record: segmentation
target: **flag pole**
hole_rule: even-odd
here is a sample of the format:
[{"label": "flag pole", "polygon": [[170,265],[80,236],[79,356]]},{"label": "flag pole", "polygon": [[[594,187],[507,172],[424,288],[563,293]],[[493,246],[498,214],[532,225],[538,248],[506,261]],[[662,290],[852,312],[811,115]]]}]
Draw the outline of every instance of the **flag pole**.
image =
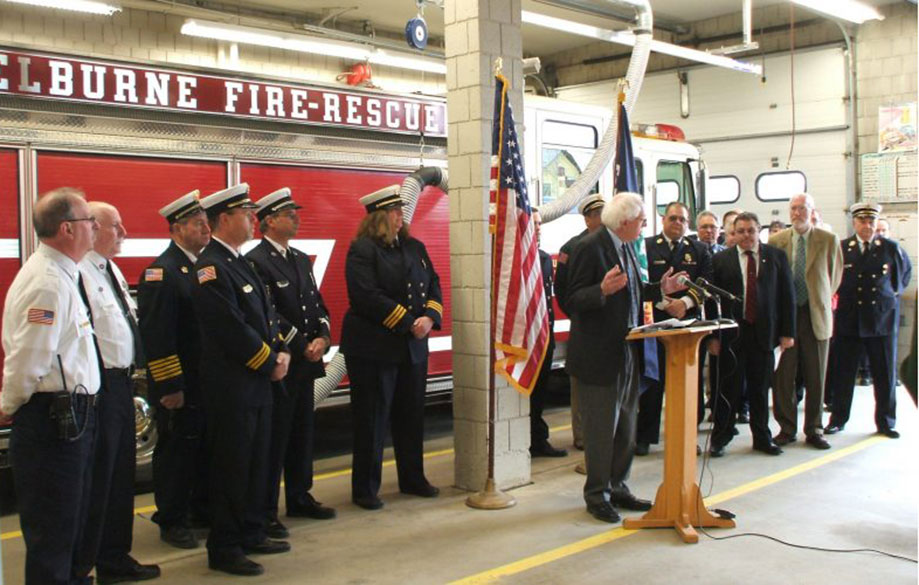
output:
[{"label": "flag pole", "polygon": [[[496,251],[496,235],[492,230],[491,237],[492,259],[492,267],[490,281],[490,293],[491,301],[490,305],[489,370],[488,430],[486,439],[488,464],[487,476],[484,489],[466,498],[466,505],[475,509],[496,510],[512,507],[517,503],[515,498],[497,488],[494,478],[495,456],[495,420],[497,409],[497,399],[495,381],[495,351],[494,347],[496,332],[497,299],[495,289],[495,273],[494,266]],[[499,56],[495,61],[495,75],[501,74],[502,60]]]}]

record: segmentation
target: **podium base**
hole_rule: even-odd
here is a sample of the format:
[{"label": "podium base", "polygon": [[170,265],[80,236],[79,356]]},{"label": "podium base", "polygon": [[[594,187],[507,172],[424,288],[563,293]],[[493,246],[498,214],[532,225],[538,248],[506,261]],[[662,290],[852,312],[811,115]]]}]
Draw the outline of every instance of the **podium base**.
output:
[{"label": "podium base", "polygon": [[489,477],[483,490],[471,496],[466,499],[466,505],[472,508],[490,510],[504,509],[512,507],[517,503],[514,497],[499,490],[495,486],[494,479]]},{"label": "podium base", "polygon": [[629,529],[656,528],[674,528],[685,543],[697,543],[699,539],[696,527],[735,528],[734,520],[714,516],[705,508],[697,485],[693,483],[688,488],[684,488],[676,499],[668,498],[673,493],[663,483],[659,488],[655,503],[649,511],[640,518],[628,518],[624,520],[623,527]]}]

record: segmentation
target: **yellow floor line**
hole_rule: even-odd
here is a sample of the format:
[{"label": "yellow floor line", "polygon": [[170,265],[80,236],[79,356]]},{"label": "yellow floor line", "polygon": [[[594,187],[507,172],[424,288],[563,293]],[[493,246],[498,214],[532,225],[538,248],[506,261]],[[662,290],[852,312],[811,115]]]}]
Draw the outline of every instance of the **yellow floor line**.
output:
[{"label": "yellow floor line", "polygon": [[[603,545],[615,540],[640,532],[640,530],[628,530],[618,527],[609,531],[492,569],[452,582],[448,585],[482,585],[494,583],[500,578],[517,574]],[[877,435],[835,452],[753,481],[705,499],[706,506],[726,501],[763,488],[794,476],[830,463],[888,439]]]},{"label": "yellow floor line", "polygon": [[[318,474],[313,479],[317,481],[350,475],[352,471],[350,468]],[[428,452],[424,454],[424,458],[427,459],[453,454],[455,450],[451,449],[446,449]],[[0,534],[0,541],[22,537],[22,531],[12,531]],[[137,515],[156,512],[156,507],[152,505],[134,509],[134,514]],[[550,428],[550,432],[555,432],[570,429],[572,425],[568,424]],[[391,459],[383,462],[383,467],[389,467],[395,465],[395,460]]]}]

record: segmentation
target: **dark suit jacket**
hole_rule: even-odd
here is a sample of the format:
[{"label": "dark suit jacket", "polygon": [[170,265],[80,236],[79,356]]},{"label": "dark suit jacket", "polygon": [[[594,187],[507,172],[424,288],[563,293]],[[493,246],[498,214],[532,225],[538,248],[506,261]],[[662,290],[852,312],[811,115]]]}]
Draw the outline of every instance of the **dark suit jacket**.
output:
[{"label": "dark suit jacket", "polygon": [[251,261],[263,282],[268,286],[275,304],[281,336],[291,351],[291,368],[285,380],[289,383],[294,380],[322,378],[325,374],[322,361],[310,362],[304,356],[305,348],[317,337],[330,337],[330,327],[329,314],[315,281],[309,256],[291,247],[289,251],[294,260],[293,264],[282,256],[270,242],[264,239],[245,256]]},{"label": "dark suit jacket", "polygon": [[193,296],[197,316],[201,327],[203,347],[201,370],[203,385],[207,392],[209,407],[233,409],[241,407],[271,404],[272,397],[270,376],[276,364],[279,351],[286,350],[278,330],[277,322],[267,289],[245,257],[236,257],[221,243],[213,239],[202,252],[195,266],[198,284]]},{"label": "dark suit jacket", "polygon": [[896,333],[899,322],[899,297],[908,285],[911,277],[911,262],[901,247],[894,241],[881,237],[875,237],[870,244],[868,253],[864,255],[860,252],[856,235],[841,241],[843,256],[843,277],[838,292],[839,296],[835,317],[835,330],[838,334],[852,336],[886,336]]},{"label": "dark suit jacket", "polygon": [[[604,296],[601,290],[601,282],[608,271],[617,265],[625,272],[626,267],[615,248],[612,239],[606,227],[586,236],[578,243],[569,259],[569,289],[567,305],[570,310],[571,323],[566,370],[581,382],[594,385],[613,384],[624,366],[630,299],[629,286],[641,286],[641,301],[659,301],[661,297],[659,286],[640,282],[631,284],[612,295]],[[639,307],[639,324],[641,316]]]},{"label": "dark suit jacket", "polygon": [[[645,243],[648,262],[649,280],[653,282],[659,282],[667,269],[672,267],[674,272],[686,271],[690,280],[694,281],[700,276],[710,281],[712,277],[712,269],[711,258],[706,245],[696,240],[692,240],[687,237],[681,238],[672,251],[663,235],[646,238]],[[695,308],[691,310],[687,317],[699,312],[699,308],[703,300],[695,293],[689,290],[685,290],[674,294],[672,298],[681,298],[688,295],[695,303]],[[654,307],[654,322],[670,319],[670,315]]]},{"label": "dark suit jacket", "polygon": [[571,255],[578,242],[586,236],[589,232],[585,230],[568,240],[560,249],[558,257],[555,275],[554,291],[559,306],[567,315],[569,312],[567,307],[568,287],[568,264]]},{"label": "dark suit jacket", "polygon": [[149,401],[156,405],[164,395],[184,391],[186,404],[199,404],[199,371],[201,355],[201,338],[192,298],[192,294],[196,284],[194,265],[185,253],[174,242],[144,271],[138,286],[138,307],[139,327],[148,361],[147,373]]},{"label": "dark suit jacket", "polygon": [[[763,351],[772,351],[778,344],[778,337],[795,337],[795,304],[792,277],[786,254],[782,251],[766,244],[760,244],[760,254],[757,278],[757,303],[755,324],[756,338]],[[713,283],[741,298],[741,302],[726,301],[723,307],[724,314],[740,322],[744,317],[743,282],[737,246],[732,246],[715,255],[713,259]],[[732,329],[725,337],[736,338],[737,329]]]}]

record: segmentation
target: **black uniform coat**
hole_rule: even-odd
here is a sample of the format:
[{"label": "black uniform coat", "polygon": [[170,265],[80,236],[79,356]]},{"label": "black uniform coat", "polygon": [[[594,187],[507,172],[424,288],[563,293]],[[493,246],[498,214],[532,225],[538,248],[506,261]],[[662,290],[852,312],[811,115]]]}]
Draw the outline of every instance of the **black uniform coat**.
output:
[{"label": "black uniform coat", "polygon": [[291,368],[286,379],[289,384],[302,378],[314,379],[324,377],[325,373],[322,362],[309,362],[303,354],[310,342],[320,337],[330,337],[330,327],[329,314],[314,277],[310,258],[304,253],[289,246],[288,252],[293,258],[293,263],[283,257],[271,243],[264,239],[245,256],[252,262],[261,278],[271,292],[278,318],[280,333],[292,353]]},{"label": "black uniform coat", "polygon": [[189,404],[200,404],[199,373],[201,354],[201,338],[192,297],[197,281],[193,263],[177,243],[173,242],[145,271],[138,286],[139,327],[148,361],[148,397],[151,404],[158,404],[161,397],[184,390],[185,402]]},{"label": "black uniform coat", "polygon": [[[771,351],[777,346],[779,337],[795,337],[796,314],[792,276],[785,252],[761,242],[759,246],[759,265],[757,275],[757,310],[755,324],[757,343],[763,351]],[[741,298],[739,302],[727,303],[723,308],[725,315],[739,322],[744,319],[743,284],[744,276],[741,271],[737,245],[735,245],[715,255],[712,261],[714,284]],[[726,337],[736,337],[736,328],[725,333]]]},{"label": "black uniform coat", "polygon": [[428,357],[428,338],[416,339],[411,333],[411,326],[417,317],[428,316],[434,321],[433,329],[441,329],[443,308],[439,279],[423,243],[411,237],[395,246],[387,246],[369,238],[364,237],[354,240],[349,249],[346,264],[346,278],[350,305],[343,321],[341,349],[344,354],[385,363],[400,363],[408,361],[413,364],[423,363]]},{"label": "black uniform coat", "polygon": [[[627,268],[614,247],[612,238],[605,227],[584,237],[577,245],[569,262],[569,288],[567,305],[571,311],[572,325],[569,338],[566,370],[580,382],[593,385],[609,385],[615,382],[617,373],[624,368],[626,336],[630,328],[628,321],[630,300],[629,285],[611,295],[604,296],[601,291],[601,283],[606,273],[616,265],[627,274]],[[659,286],[641,282],[641,301],[659,301],[661,297]]]},{"label": "black uniform coat", "polygon": [[[712,277],[712,265],[711,256],[705,244],[687,237],[679,238],[671,252],[668,241],[663,235],[651,236],[645,240],[649,277],[649,282],[659,282],[668,268],[672,267],[674,273],[686,271],[689,279],[695,281],[699,276],[711,281]],[[682,298],[688,295],[695,303],[695,308],[689,312],[698,312],[702,300],[695,292],[688,289],[668,296],[675,298]],[[654,322],[668,319],[671,315],[654,307]]]},{"label": "black uniform coat", "polygon": [[887,336],[896,331],[899,323],[899,296],[908,285],[911,277],[911,263],[901,247],[895,242],[883,237],[875,237],[870,243],[868,253],[862,255],[856,235],[841,241],[844,261],[843,277],[838,292],[838,303],[835,315],[835,333],[839,335],[861,337]]},{"label": "black uniform coat", "polygon": [[568,293],[568,283],[569,279],[568,272],[569,271],[568,264],[571,255],[578,242],[589,233],[586,229],[570,239],[560,248],[556,268],[554,288],[555,294],[559,306],[567,315],[569,311],[566,305]]}]

